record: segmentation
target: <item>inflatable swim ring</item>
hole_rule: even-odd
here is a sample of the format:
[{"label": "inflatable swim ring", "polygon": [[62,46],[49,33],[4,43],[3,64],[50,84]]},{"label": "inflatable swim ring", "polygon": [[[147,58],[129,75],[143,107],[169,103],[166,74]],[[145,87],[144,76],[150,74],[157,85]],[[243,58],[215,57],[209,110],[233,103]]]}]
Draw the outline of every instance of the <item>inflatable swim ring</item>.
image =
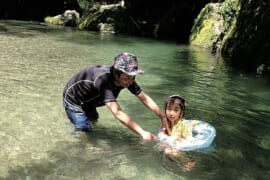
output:
[{"label": "inflatable swim ring", "polygon": [[173,136],[165,135],[161,135],[158,139],[161,143],[165,143],[172,147],[172,148],[181,150],[186,151],[204,148],[206,148],[211,145],[216,136],[216,132],[215,128],[211,125],[205,122],[197,120],[183,120],[187,122],[185,123],[190,123],[192,127],[192,137],[187,138],[182,140],[176,140]]}]

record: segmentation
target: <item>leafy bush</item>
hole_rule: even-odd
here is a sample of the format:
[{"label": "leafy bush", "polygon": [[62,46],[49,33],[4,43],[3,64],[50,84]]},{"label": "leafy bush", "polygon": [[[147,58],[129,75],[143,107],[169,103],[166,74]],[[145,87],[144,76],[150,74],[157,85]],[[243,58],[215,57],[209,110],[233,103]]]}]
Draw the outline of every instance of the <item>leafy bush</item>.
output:
[{"label": "leafy bush", "polygon": [[221,7],[218,13],[223,16],[224,19],[227,20],[231,20],[236,16],[237,12],[238,5],[237,7],[238,2],[237,1],[239,0],[227,0],[223,2]]}]

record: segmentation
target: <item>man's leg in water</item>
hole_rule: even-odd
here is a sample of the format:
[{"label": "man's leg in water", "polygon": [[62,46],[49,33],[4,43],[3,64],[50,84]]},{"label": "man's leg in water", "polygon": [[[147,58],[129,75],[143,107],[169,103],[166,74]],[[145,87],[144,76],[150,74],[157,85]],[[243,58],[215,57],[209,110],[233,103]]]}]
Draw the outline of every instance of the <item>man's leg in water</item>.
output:
[{"label": "man's leg in water", "polygon": [[99,115],[96,109],[96,107],[91,107],[93,108],[89,108],[89,109],[86,113],[87,118],[90,123],[90,124],[92,127],[96,127],[96,123],[98,122]]},{"label": "man's leg in water", "polygon": [[88,118],[86,114],[83,110],[79,108],[68,104],[64,102],[63,105],[65,109],[67,115],[70,120],[73,124],[76,132],[91,132],[92,130],[92,128],[88,120]]}]

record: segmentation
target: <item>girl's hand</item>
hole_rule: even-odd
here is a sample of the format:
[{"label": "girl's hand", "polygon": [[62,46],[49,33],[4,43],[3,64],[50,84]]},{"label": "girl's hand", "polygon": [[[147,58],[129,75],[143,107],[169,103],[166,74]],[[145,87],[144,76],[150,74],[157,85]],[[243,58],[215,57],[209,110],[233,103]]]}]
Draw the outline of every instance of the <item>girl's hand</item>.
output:
[{"label": "girl's hand", "polygon": [[158,135],[156,136],[161,137],[166,134],[165,131],[166,130],[162,130],[156,134]]}]

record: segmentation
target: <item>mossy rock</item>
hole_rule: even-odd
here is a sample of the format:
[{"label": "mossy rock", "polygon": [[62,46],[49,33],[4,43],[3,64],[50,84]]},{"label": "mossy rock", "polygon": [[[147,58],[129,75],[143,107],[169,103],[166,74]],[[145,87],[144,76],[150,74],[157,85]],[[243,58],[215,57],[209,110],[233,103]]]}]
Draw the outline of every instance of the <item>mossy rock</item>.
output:
[{"label": "mossy rock", "polygon": [[134,34],[139,31],[139,29],[128,14],[127,13],[125,8],[120,5],[120,3],[117,4],[103,5],[96,4],[90,9],[84,12],[78,27],[81,29],[87,29],[93,31],[103,31],[119,33],[126,34]]},{"label": "mossy rock", "polygon": [[189,39],[191,45],[198,46],[210,49],[220,49],[220,47],[216,47],[220,40],[220,37],[223,36],[224,28],[224,22],[223,18],[218,12],[221,7],[221,3],[210,3],[206,5],[206,7],[202,9],[199,15],[195,21],[191,32],[190,39],[190,41]]},{"label": "mossy rock", "polygon": [[65,23],[62,18],[61,15],[57,15],[59,16],[49,17],[51,16],[45,17],[45,23],[49,24],[58,25],[64,25]]},{"label": "mossy rock", "polygon": [[45,23],[49,24],[58,25],[71,26],[76,27],[80,20],[80,16],[79,13],[74,10],[66,10],[63,14],[52,17],[49,17],[49,16],[44,19]]}]

